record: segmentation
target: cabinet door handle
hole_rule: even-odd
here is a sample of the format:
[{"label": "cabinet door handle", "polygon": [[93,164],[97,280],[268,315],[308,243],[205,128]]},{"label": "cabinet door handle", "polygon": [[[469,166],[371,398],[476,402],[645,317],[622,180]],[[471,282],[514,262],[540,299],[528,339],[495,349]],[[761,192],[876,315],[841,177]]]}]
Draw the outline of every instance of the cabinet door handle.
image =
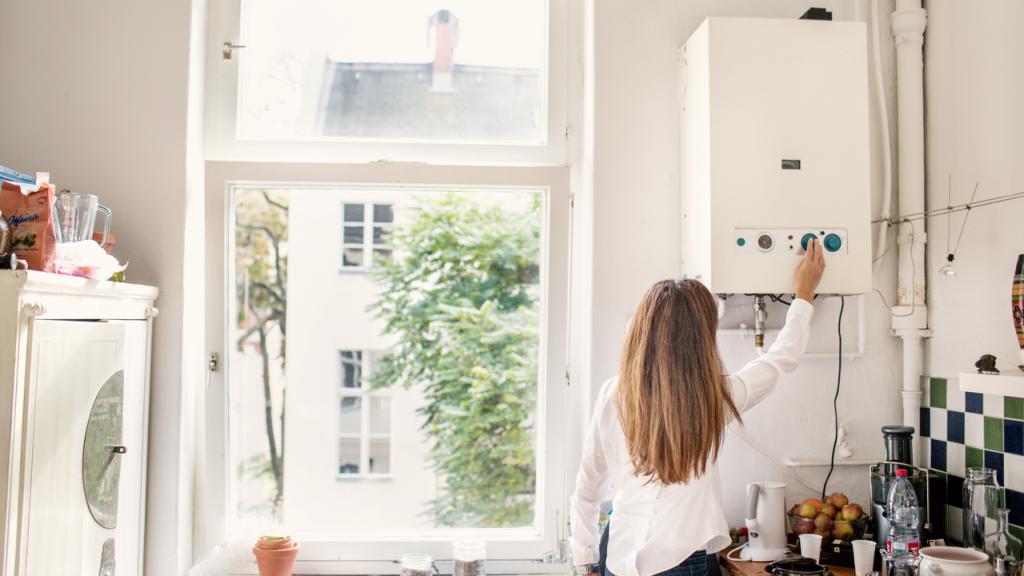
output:
[{"label": "cabinet door handle", "polygon": [[127,454],[127,447],[121,443],[117,445],[108,445],[107,447],[111,453],[116,454]]}]

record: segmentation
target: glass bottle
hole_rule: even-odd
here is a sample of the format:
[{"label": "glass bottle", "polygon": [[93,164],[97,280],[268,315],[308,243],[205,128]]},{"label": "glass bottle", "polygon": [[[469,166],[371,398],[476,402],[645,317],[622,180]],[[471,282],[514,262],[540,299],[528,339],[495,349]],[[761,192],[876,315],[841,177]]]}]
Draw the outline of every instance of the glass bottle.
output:
[{"label": "glass bottle", "polygon": [[997,526],[996,531],[988,534],[985,538],[985,551],[995,558],[1011,559],[1015,562],[1021,561],[1024,550],[1024,544],[1009,532],[1009,510],[1004,508],[997,511]]},{"label": "glass bottle", "polygon": [[400,564],[401,568],[400,572],[400,576],[433,576],[433,561],[431,556],[427,554],[406,554],[401,557]]},{"label": "glass bottle", "polygon": [[1000,504],[1002,492],[997,480],[995,470],[987,468],[970,468],[963,489],[963,546],[985,551],[985,536],[989,531],[986,526],[986,519],[996,519]]},{"label": "glass bottle", "polygon": [[453,576],[485,576],[486,546],[485,542],[481,541],[458,541],[453,543]]}]

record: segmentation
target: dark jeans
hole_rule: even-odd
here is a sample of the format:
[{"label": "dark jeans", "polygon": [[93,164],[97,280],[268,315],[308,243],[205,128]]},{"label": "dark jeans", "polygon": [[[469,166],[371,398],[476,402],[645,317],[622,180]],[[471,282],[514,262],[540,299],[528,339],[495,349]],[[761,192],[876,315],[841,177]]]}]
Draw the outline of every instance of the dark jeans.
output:
[{"label": "dark jeans", "polygon": [[[694,553],[680,564],[655,576],[720,576],[721,572],[719,567],[717,555],[709,555],[702,550]],[[606,566],[607,549],[610,530],[606,527],[602,535],[599,548],[600,558],[600,571],[603,576],[615,576]]]}]

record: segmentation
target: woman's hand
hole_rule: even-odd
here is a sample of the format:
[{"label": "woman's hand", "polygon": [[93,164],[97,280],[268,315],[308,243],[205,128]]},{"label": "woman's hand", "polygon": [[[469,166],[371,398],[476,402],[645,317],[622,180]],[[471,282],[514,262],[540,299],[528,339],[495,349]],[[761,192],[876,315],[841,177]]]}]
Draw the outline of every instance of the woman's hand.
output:
[{"label": "woman's hand", "polygon": [[808,243],[806,252],[795,272],[795,296],[810,303],[813,299],[817,288],[820,282],[825,266],[824,258],[820,244],[816,239],[811,239]]}]

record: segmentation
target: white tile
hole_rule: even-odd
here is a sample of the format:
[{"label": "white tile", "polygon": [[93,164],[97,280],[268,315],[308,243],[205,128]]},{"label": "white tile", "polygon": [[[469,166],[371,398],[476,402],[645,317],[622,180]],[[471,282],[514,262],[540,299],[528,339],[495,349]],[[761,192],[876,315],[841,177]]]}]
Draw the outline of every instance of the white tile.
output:
[{"label": "white tile", "polygon": [[947,410],[943,409],[933,408],[930,409],[931,425],[930,431],[932,439],[940,440],[944,441],[947,440]]},{"label": "white tile", "polygon": [[1004,397],[999,395],[985,394],[983,402],[984,406],[983,413],[987,416],[1002,418],[1004,415]]},{"label": "white tile", "polygon": [[951,381],[947,381],[947,410],[965,412],[965,393],[960,391],[958,386],[957,386]]},{"label": "white tile", "polygon": [[923,447],[923,452],[920,466],[927,469],[931,467],[931,463],[930,459],[931,455],[931,445],[930,438],[925,438],[922,443]]},{"label": "white tile", "polygon": [[960,508],[952,506],[947,506],[946,523],[946,532],[949,537],[960,542],[963,541],[962,533],[963,519],[963,510]]},{"label": "white tile", "polygon": [[984,418],[982,414],[969,413],[965,413],[965,441],[966,445],[978,448],[984,448]]},{"label": "white tile", "polygon": [[951,442],[947,444],[947,473],[955,475],[962,478],[965,476],[965,447],[960,444]]},{"label": "white tile", "polygon": [[1004,479],[1005,487],[1017,491],[1024,491],[1024,456],[1009,454],[1004,454]]}]

